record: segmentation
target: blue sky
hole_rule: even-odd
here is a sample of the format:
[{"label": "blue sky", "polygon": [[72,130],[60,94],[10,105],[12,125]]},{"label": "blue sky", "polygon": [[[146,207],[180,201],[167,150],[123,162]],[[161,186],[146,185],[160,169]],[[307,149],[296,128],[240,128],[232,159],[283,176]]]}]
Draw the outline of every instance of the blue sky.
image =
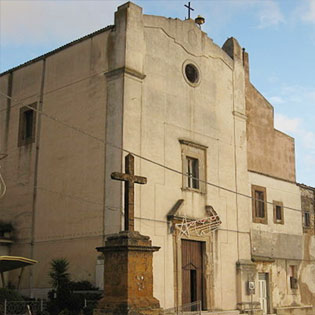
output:
[{"label": "blue sky", "polygon": [[[315,0],[206,0],[202,1],[191,1],[194,10],[192,18],[200,14],[207,19],[203,29],[220,47],[228,37],[234,36],[249,54],[251,81],[256,87],[275,107],[275,127],[287,133],[295,138],[296,150],[297,181],[315,187],[315,80],[314,76],[315,66]],[[0,72],[4,71],[96,30],[112,24],[116,7],[127,1],[86,1],[36,0],[28,1],[0,0]],[[135,0],[134,2],[143,7],[144,13],[183,19],[188,15],[184,5],[188,1],[163,1]]]}]

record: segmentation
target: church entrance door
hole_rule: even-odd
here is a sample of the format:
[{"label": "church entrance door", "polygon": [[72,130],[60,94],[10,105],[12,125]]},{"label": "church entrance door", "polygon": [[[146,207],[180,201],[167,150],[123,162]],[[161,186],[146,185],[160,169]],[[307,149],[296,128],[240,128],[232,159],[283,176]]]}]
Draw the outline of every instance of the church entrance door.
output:
[{"label": "church entrance door", "polygon": [[[201,242],[189,240],[182,240],[181,244],[182,250],[182,305],[187,304],[199,301],[203,302],[203,294],[204,296],[203,287],[204,287],[203,282],[203,243]],[[192,310],[193,312],[195,306],[192,306]]]}]

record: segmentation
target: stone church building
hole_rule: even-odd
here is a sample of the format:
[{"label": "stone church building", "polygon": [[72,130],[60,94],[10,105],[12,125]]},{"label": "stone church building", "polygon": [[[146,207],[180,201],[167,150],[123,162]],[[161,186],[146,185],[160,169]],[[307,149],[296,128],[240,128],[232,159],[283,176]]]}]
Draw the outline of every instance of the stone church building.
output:
[{"label": "stone church building", "polygon": [[[315,287],[314,188],[296,184],[294,139],[274,128],[274,108],[249,81],[249,56],[234,38],[229,38],[222,47],[217,46],[192,20],[181,20],[143,14],[139,6],[129,2],[117,8],[114,24],[0,74],[0,152],[8,155],[1,161],[1,171],[7,186],[7,192],[0,202],[0,255],[21,256],[37,260],[38,264],[26,270],[20,286],[22,293],[37,297],[44,296],[51,286],[48,273],[51,259],[64,257],[69,260],[72,279],[89,281],[103,287],[103,260],[95,248],[103,245],[106,237],[121,230],[123,219],[123,185],[109,177],[112,172],[124,170],[124,157],[129,151],[135,155],[135,174],[147,177],[148,184],[135,187],[135,229],[150,237],[153,245],[162,247],[153,257],[154,295],[165,309],[200,301],[204,311],[229,311],[223,314],[235,315],[254,309],[257,314],[315,314]],[[14,286],[18,280],[18,273],[12,272],[6,278]],[[13,229],[1,234],[1,226],[9,222]]]}]

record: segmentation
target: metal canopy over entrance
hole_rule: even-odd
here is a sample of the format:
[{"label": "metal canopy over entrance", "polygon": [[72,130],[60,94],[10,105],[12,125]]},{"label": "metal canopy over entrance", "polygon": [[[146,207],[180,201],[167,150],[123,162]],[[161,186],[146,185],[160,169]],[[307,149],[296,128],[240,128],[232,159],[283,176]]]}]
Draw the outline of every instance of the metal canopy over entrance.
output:
[{"label": "metal canopy over entrance", "polygon": [[5,287],[5,282],[3,273],[9,271],[17,269],[22,268],[20,273],[18,287],[19,287],[20,282],[24,267],[28,266],[33,265],[38,262],[38,261],[22,257],[12,256],[0,256],[0,269],[2,284],[3,287]]}]

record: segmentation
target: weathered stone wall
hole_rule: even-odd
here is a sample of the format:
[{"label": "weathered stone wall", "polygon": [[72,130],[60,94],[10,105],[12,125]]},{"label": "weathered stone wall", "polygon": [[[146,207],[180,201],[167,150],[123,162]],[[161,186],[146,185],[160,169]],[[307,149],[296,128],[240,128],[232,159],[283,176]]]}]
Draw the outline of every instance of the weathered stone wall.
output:
[{"label": "weathered stone wall", "polygon": [[313,315],[314,313],[314,311],[311,306],[301,307],[292,306],[292,307],[281,308],[277,308],[276,310],[276,314],[279,315]]},{"label": "weathered stone wall", "polygon": [[249,170],[289,181],[295,182],[296,178],[295,173],[295,147],[293,138],[275,129],[274,128],[274,110],[272,106],[247,79],[246,82],[246,102],[248,154],[247,157]]},{"label": "weathered stone wall", "polygon": [[287,233],[278,233],[274,232],[272,233],[259,230],[253,229],[251,233],[252,241],[252,254],[256,256],[262,257],[275,258],[292,259],[301,260],[303,256],[303,235],[295,235]]},{"label": "weathered stone wall", "polygon": [[[278,307],[281,314],[289,314],[294,311],[297,315],[300,309],[302,314],[311,314],[308,308],[305,310],[300,308],[310,304],[305,299],[300,280],[303,274],[305,243],[303,234],[301,208],[301,196],[299,187],[296,184],[252,172],[249,173],[250,184],[260,186],[266,188],[267,213],[267,224],[256,223],[252,223],[251,236],[251,251],[252,257],[256,263],[257,271],[256,288],[258,284],[258,273],[267,273],[269,283],[268,287],[269,293],[270,312],[275,312]],[[284,224],[277,224],[274,220],[273,201],[278,201],[283,203],[283,218]],[[298,282],[298,289],[291,289],[290,284],[290,265],[294,265],[296,269]],[[259,299],[259,290],[256,290],[255,300]],[[252,212],[249,217],[252,221]],[[292,307],[289,310],[284,308]],[[294,305],[296,309],[292,308]]]},{"label": "weathered stone wall", "polygon": [[302,216],[304,211],[308,211],[310,214],[310,226],[308,227],[303,226],[304,249],[303,256],[303,261],[301,267],[301,273],[299,283],[301,291],[302,301],[305,304],[314,305],[313,312],[315,312],[315,248],[314,223],[315,201],[315,189],[304,185],[299,185],[301,193]]},{"label": "weathered stone wall", "polygon": [[309,212],[310,216],[309,221],[310,219],[310,224],[311,225],[307,226],[303,223],[303,231],[305,236],[307,235],[311,236],[314,235],[315,231],[315,188],[310,187],[305,185],[299,185],[301,193],[301,195],[302,217],[304,214],[304,212]]}]

